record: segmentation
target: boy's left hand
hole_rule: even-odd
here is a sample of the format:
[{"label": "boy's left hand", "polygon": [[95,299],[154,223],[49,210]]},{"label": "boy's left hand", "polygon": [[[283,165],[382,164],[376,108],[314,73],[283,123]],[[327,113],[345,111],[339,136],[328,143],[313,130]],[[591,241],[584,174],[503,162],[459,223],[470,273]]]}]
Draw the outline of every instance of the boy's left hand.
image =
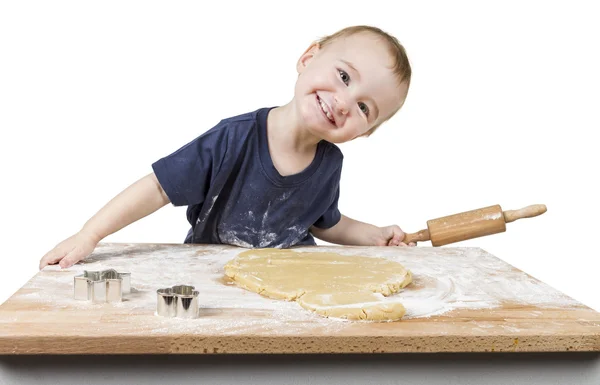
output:
[{"label": "boy's left hand", "polygon": [[405,234],[399,226],[395,225],[390,225],[392,226],[380,227],[381,231],[384,245],[391,246],[409,246],[413,247],[417,244],[411,241],[408,245],[401,241],[405,238]]}]

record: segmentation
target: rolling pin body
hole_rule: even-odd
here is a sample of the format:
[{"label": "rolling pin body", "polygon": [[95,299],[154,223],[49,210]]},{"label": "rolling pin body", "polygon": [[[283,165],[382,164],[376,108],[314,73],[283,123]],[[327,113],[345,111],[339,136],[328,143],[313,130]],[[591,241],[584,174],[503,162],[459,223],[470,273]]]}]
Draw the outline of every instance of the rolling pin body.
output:
[{"label": "rolling pin body", "polygon": [[427,229],[411,234],[406,234],[403,242],[407,244],[410,242],[420,242],[430,240],[433,246],[441,246],[452,243],[503,232],[506,231],[506,223],[514,221],[518,219],[536,216],[546,212],[546,205],[532,205],[519,210],[511,210],[504,212],[499,204],[479,209],[434,219],[427,222]]}]

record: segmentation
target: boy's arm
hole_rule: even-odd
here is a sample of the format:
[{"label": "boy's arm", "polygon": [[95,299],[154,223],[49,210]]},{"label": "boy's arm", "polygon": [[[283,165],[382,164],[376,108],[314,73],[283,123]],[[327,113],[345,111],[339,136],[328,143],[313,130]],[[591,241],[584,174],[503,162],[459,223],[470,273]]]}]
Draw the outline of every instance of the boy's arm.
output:
[{"label": "boy's arm", "polygon": [[[311,231],[315,237],[330,243],[345,245],[368,246],[407,246],[402,241],[404,237],[404,232],[396,225],[381,227],[358,221],[342,215],[340,221],[332,227],[327,229],[322,229],[312,226]],[[412,243],[408,246],[413,246],[416,244]]]},{"label": "boy's arm", "polygon": [[40,260],[40,271],[45,265],[60,263],[61,268],[68,268],[91,253],[100,240],[136,221],[154,212],[169,203],[169,199],[157,179],[153,172],[137,181],[117,195],[110,201],[91,218],[85,224],[79,232],[60,243]]},{"label": "boy's arm", "polygon": [[81,231],[86,232],[93,236],[97,242],[109,235],[114,233],[132,223],[158,210],[170,202],[169,199],[158,181],[154,173],[150,173],[134,183],[116,196],[110,201],[84,225]]}]

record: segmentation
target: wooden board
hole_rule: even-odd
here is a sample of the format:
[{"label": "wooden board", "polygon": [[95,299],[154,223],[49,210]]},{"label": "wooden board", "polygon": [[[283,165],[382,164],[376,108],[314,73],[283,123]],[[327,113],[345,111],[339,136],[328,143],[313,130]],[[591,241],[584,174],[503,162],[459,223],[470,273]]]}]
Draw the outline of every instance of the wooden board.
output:
[{"label": "wooden board", "polygon": [[[290,353],[432,352],[600,351],[600,314],[478,248],[323,247],[299,248],[295,251],[334,251],[342,254],[389,258],[400,262],[413,272],[414,282],[399,294],[382,300],[403,302],[408,312],[402,321],[381,323],[324,318],[301,308],[297,303],[269,299],[241,289],[223,277],[223,265],[243,249],[227,246],[205,245],[133,244],[100,244],[93,254],[83,262],[63,271],[53,265],[38,273],[0,307],[0,354],[57,354]],[[85,270],[98,270],[106,268],[131,273],[132,293],[124,298],[123,302],[98,304],[73,299],[73,277]],[[156,316],[156,289],[190,283],[200,291],[201,318],[190,320]]]}]

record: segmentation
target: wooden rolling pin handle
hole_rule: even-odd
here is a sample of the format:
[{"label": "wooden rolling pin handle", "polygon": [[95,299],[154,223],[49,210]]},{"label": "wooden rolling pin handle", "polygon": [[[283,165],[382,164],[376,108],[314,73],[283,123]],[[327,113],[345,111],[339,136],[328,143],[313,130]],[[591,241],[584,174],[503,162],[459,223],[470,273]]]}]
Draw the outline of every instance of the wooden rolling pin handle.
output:
[{"label": "wooden rolling pin handle", "polygon": [[542,214],[547,211],[546,206],[542,204],[538,204],[534,205],[530,205],[519,210],[508,210],[503,212],[504,219],[506,223],[509,223],[519,219],[526,218],[534,217]]},{"label": "wooden rolling pin handle", "polygon": [[401,241],[407,245],[412,242],[416,243],[417,242],[421,242],[430,240],[430,236],[428,228],[427,229],[419,231],[420,232],[410,234],[406,233],[404,239]]}]

